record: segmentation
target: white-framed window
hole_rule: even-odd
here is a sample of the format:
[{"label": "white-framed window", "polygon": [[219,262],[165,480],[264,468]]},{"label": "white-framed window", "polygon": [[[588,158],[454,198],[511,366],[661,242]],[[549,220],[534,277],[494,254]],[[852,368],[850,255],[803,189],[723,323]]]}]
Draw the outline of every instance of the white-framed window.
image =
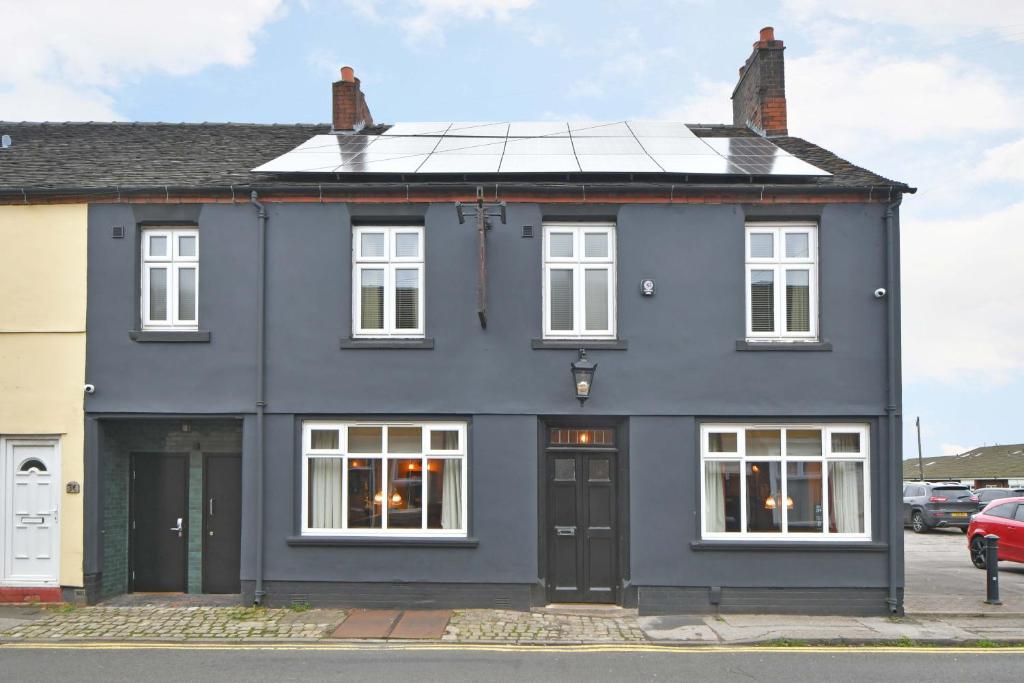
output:
[{"label": "white-framed window", "polygon": [[424,331],[424,232],[422,227],[412,226],[385,227],[377,226],[356,227],[353,231],[353,336],[375,338],[385,337],[406,338],[423,337]]},{"label": "white-framed window", "polygon": [[818,334],[817,226],[812,223],[754,223],[746,225],[745,242],[746,335],[750,340],[815,340]]},{"label": "white-framed window", "polygon": [[761,425],[705,424],[701,427],[701,483],[702,537],[706,539],[871,540],[869,426],[854,424],[771,424]]},{"label": "white-framed window", "polygon": [[306,421],[302,431],[302,534],[307,535],[457,537],[467,534],[467,465],[466,422],[342,422]]},{"label": "white-framed window", "polygon": [[614,339],[616,334],[615,286],[615,226],[610,224],[566,223],[549,223],[544,225],[543,260],[543,323],[544,337],[550,339]]},{"label": "white-framed window", "polygon": [[141,320],[143,329],[154,330],[198,330],[199,248],[199,232],[196,228],[154,227],[141,230]]}]

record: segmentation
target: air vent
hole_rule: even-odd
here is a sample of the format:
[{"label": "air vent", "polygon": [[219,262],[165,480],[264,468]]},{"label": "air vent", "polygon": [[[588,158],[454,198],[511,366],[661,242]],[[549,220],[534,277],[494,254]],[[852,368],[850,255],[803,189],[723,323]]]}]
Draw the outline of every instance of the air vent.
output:
[{"label": "air vent", "polygon": [[511,599],[508,597],[496,597],[494,600],[494,605],[496,609],[511,609]]},{"label": "air vent", "polygon": [[534,225],[522,225],[522,238],[534,238]]},{"label": "air vent", "polygon": [[310,608],[309,594],[292,594],[290,597],[290,603],[293,608]]},{"label": "air vent", "polygon": [[112,238],[120,239],[125,237],[125,230],[124,226],[112,226]]}]

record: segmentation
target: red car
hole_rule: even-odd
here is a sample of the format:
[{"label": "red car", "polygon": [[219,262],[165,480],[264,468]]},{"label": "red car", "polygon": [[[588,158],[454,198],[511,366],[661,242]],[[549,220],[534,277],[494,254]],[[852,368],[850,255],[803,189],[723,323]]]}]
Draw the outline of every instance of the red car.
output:
[{"label": "red car", "polygon": [[1024,562],[1024,497],[998,499],[990,503],[979,513],[972,517],[967,531],[968,545],[972,561],[975,566],[982,569],[986,568],[984,535],[994,534],[999,537],[999,545],[998,560],[1003,561]]}]

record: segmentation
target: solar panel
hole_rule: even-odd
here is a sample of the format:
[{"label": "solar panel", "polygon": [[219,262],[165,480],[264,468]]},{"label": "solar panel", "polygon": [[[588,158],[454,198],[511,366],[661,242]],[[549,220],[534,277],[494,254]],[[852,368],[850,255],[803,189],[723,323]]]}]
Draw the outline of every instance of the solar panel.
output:
[{"label": "solar panel", "polygon": [[412,122],[395,124],[381,134],[316,135],[284,154],[252,170],[262,173],[389,173],[393,174],[544,173],[665,173],[722,175],[823,176],[829,173],[784,151],[770,140],[751,136],[724,138],[698,138],[684,123],[644,121],[590,122],[539,122]]}]

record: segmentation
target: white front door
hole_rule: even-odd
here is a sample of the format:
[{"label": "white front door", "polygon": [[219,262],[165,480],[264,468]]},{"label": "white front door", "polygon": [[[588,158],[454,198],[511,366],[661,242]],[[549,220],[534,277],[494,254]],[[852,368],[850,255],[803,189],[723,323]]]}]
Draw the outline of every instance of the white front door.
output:
[{"label": "white front door", "polygon": [[3,565],[0,569],[0,583],[11,585],[28,584],[58,584],[60,465],[59,461],[58,442],[54,439],[8,438],[0,441],[2,446],[0,476],[0,535],[3,551]]}]

